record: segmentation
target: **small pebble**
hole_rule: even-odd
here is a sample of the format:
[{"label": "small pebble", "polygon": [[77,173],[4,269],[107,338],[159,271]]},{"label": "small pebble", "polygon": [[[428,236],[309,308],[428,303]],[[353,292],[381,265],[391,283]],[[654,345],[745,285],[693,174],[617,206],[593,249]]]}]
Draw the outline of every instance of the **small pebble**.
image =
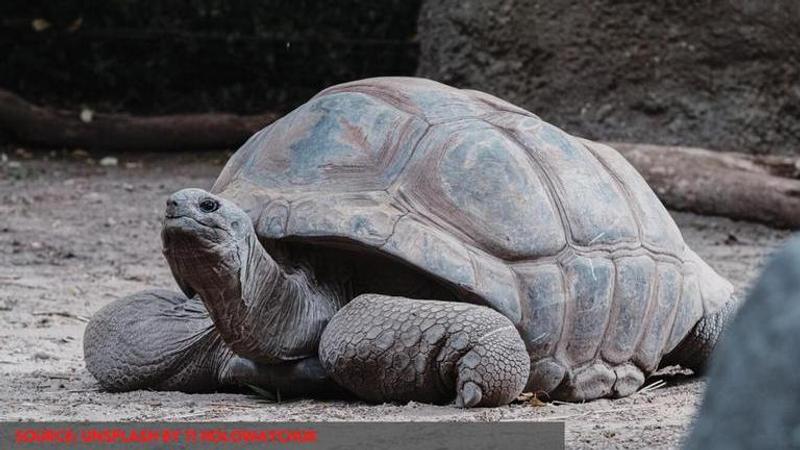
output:
[{"label": "small pebble", "polygon": [[59,359],[54,356],[42,351],[38,351],[40,352],[36,352],[33,356],[34,359],[40,360]]},{"label": "small pebble", "polygon": [[85,123],[90,123],[93,119],[94,112],[91,109],[85,108],[83,109],[82,109],[79,116],[81,121]]},{"label": "small pebble", "polygon": [[95,192],[90,192],[84,196],[84,198],[87,202],[92,203],[102,203],[105,199],[106,197],[102,194]]},{"label": "small pebble", "polygon": [[118,164],[118,159],[115,157],[111,156],[107,156],[100,159],[99,163],[101,166],[108,167],[117,166]]}]

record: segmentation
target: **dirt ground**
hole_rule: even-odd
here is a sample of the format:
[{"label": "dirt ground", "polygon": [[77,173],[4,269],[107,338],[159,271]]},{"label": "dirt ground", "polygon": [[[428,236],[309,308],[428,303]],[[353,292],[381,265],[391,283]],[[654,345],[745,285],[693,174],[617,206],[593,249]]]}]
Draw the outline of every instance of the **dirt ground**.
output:
[{"label": "dirt ground", "polygon": [[[581,404],[514,404],[506,407],[465,411],[451,407],[418,404],[373,406],[358,402],[298,400],[273,403],[252,395],[236,394],[187,395],[182,393],[141,391],[121,394],[103,393],[83,365],[82,335],[88,317],[109,301],[152,286],[177,289],[160,252],[159,229],[166,195],[182,187],[209,188],[228,156],[225,152],[168,156],[116,155],[116,162],[80,153],[31,153],[5,149],[6,157],[0,166],[0,374],[0,420],[259,420],[282,421],[326,420],[335,421],[566,421],[568,446],[577,448],[616,447],[676,447],[687,430],[702,394],[704,382],[675,373],[658,377],[667,385],[620,400],[602,400]],[[674,214],[689,244],[713,266],[744,290],[753,279],[766,256],[787,237],[788,233],[753,224],[681,213]]]}]

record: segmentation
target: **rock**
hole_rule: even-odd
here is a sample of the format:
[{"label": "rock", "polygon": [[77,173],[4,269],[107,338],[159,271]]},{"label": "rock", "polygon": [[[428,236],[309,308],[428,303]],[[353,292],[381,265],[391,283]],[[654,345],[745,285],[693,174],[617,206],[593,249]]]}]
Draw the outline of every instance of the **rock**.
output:
[{"label": "rock", "polygon": [[424,0],[417,29],[421,52],[417,75],[460,86],[486,91],[526,108],[567,131],[590,139],[675,144],[766,153],[796,153],[800,147],[800,90],[794,80],[800,79],[800,29],[795,25],[800,18],[800,4],[791,0],[764,2],[736,0],[701,3],[599,0],[589,3],[577,0],[488,0],[484,1]]},{"label": "rock", "polygon": [[800,268],[800,237],[797,237],[769,263],[725,335],[712,362],[709,372],[709,380],[704,399],[686,446],[689,449],[800,448],[800,375]]},{"label": "rock", "polygon": [[90,192],[83,196],[84,200],[89,203],[101,203],[105,202],[109,198],[107,195],[96,192]]},{"label": "rock", "polygon": [[57,360],[59,359],[55,356],[50,354],[43,351],[39,351],[35,353],[34,352],[33,359],[38,360]]},{"label": "rock", "polygon": [[111,156],[107,156],[100,159],[99,164],[101,166],[108,167],[117,166],[118,164],[118,159],[115,157]]}]

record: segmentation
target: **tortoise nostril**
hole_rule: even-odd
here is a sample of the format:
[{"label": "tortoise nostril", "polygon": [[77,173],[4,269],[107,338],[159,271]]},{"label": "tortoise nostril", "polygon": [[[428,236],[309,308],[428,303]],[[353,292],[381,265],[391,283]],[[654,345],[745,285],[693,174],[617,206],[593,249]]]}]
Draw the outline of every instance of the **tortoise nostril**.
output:
[{"label": "tortoise nostril", "polygon": [[177,215],[179,209],[179,202],[175,199],[171,197],[166,200],[165,216],[173,216]]}]

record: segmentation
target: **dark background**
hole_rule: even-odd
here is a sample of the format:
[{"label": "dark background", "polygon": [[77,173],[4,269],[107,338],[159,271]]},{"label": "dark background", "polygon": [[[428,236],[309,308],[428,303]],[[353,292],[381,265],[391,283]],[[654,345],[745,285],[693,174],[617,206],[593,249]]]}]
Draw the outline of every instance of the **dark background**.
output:
[{"label": "dark background", "polygon": [[[258,112],[297,106],[325,86],[378,74],[414,74],[419,53],[415,38],[419,1],[393,0],[368,1],[352,0],[235,1],[205,0],[145,1],[127,0],[55,1],[3,0],[0,4],[0,52],[3,56],[0,85],[38,103],[48,103],[74,109],[79,104],[90,104],[101,110],[159,113],[206,111]],[[50,27],[37,32],[32,25],[35,19],[46,20]]]},{"label": "dark background", "polygon": [[793,0],[667,0],[655,2],[642,0],[482,0],[211,1],[207,0],[147,1],[3,1],[0,6],[0,85],[36,103],[71,109],[87,106],[98,111],[146,114],[210,111],[253,113],[267,110],[288,111],[324,87],[344,81],[378,75],[421,75],[455,85],[483,90],[513,101],[573,133],[595,139],[690,145],[755,153],[800,153],[800,2]]}]

